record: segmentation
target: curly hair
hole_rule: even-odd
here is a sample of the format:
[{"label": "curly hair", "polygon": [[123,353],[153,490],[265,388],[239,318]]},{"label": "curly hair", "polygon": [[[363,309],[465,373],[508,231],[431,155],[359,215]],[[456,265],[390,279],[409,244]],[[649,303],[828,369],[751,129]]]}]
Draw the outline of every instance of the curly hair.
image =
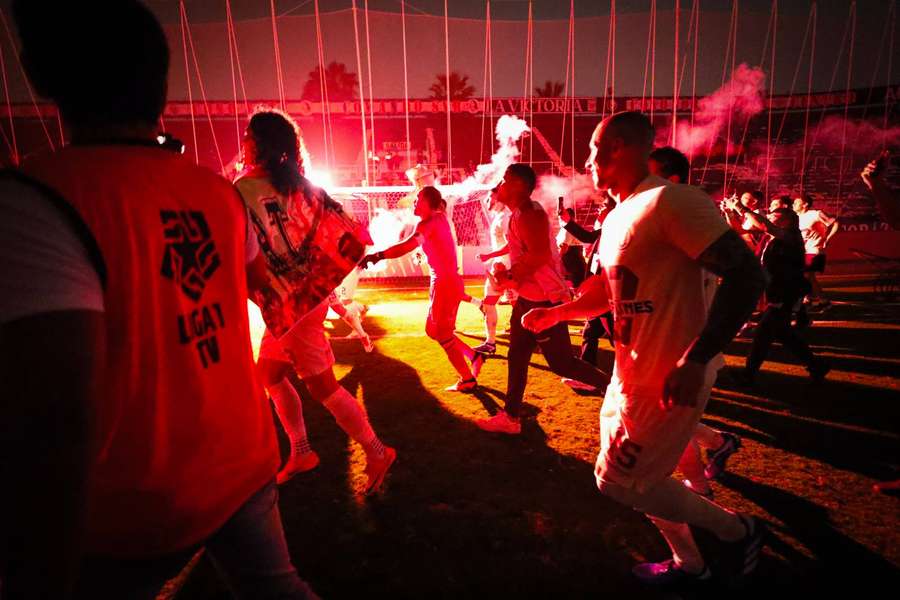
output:
[{"label": "curly hair", "polygon": [[273,108],[263,108],[257,110],[251,118],[246,131],[247,136],[252,140],[254,148],[253,156],[248,158],[254,166],[261,168],[267,175],[274,188],[282,195],[289,195],[295,192],[301,185],[304,172],[304,165],[306,154],[301,132],[295,121],[288,114]]}]

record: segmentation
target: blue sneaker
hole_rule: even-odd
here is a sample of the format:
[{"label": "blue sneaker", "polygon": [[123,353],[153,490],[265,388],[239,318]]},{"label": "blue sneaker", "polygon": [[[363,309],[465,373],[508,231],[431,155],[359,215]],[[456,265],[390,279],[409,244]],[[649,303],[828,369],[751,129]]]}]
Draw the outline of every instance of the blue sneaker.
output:
[{"label": "blue sneaker", "polygon": [[690,573],[682,569],[673,559],[658,563],[641,563],[633,567],[632,572],[635,577],[644,584],[655,586],[670,587],[675,586],[690,585],[711,580],[712,574],[709,568],[705,566],[702,572],[695,574]]},{"label": "blue sneaker", "polygon": [[720,432],[724,440],[722,444],[719,448],[707,451],[707,464],[704,470],[704,475],[707,480],[714,480],[719,478],[726,470],[727,462],[730,456],[736,452],[741,448],[741,441],[739,437],[733,434],[724,432]]}]

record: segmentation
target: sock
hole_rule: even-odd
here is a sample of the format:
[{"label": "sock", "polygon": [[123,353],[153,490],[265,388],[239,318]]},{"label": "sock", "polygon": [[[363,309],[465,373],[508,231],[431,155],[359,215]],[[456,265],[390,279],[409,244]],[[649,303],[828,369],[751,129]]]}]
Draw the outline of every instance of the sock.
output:
[{"label": "sock", "polygon": [[367,456],[383,457],[385,448],[371,427],[364,409],[360,403],[341,385],[336,390],[323,401],[323,405],[334,417],[339,426],[355,441],[361,444]]},{"label": "sock", "polygon": [[302,410],[301,400],[296,390],[286,377],[279,382],[267,388],[275,406],[276,412],[283,427],[290,441],[291,449],[291,457],[310,452],[311,448],[307,436]]},{"label": "sock", "polygon": [[673,522],[650,516],[651,520],[659,529],[672,551],[675,562],[678,566],[688,573],[697,575],[703,572],[705,568],[705,563],[687,524]]},{"label": "sock", "polygon": [[704,464],[701,458],[700,449],[695,439],[691,439],[687,445],[678,465],[678,469],[691,484],[694,489],[700,492],[707,492],[710,488],[709,484],[704,475]]},{"label": "sock", "polygon": [[488,343],[496,343],[496,332],[498,321],[498,312],[495,304],[486,304],[483,306],[485,317],[485,327],[486,337],[485,341]]}]

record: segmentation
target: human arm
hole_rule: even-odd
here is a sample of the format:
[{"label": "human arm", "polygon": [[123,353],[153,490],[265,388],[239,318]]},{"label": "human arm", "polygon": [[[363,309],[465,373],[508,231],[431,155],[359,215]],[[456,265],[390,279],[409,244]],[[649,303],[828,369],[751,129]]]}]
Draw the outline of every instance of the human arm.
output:
[{"label": "human arm", "polygon": [[586,244],[590,244],[600,237],[602,229],[588,230],[581,226],[573,220],[565,223],[564,228],[568,232],[580,242]]},{"label": "human arm", "polygon": [[790,239],[790,234],[788,230],[778,227],[761,214],[750,210],[740,204],[737,210],[738,214],[749,219],[750,223],[756,228],[776,238],[784,240]]},{"label": "human arm", "polygon": [[509,254],[509,248],[508,243],[502,247],[494,251],[487,253],[482,254],[480,253],[476,255],[477,259],[483,262],[502,256]]},{"label": "human arm", "polygon": [[396,258],[404,256],[419,246],[422,234],[422,222],[417,225],[415,232],[404,240],[381,251],[368,254],[360,261],[360,265],[366,268],[388,258]]},{"label": "human arm", "polygon": [[861,173],[861,178],[872,193],[882,219],[890,226],[895,229],[900,229],[900,194],[891,191],[884,178],[884,169],[879,167],[879,162],[886,159],[880,157],[870,162]]},{"label": "human arm", "polygon": [[737,233],[723,223],[716,208],[699,189],[687,191],[687,197],[660,199],[662,228],[672,244],[682,250],[702,268],[720,277],[721,281],[702,329],[664,381],[662,403],[663,409],[670,410],[674,405],[694,406],[706,375],[707,364],[725,349],[752,312],[766,284],[765,275],[756,257]]},{"label": "human arm", "polygon": [[605,273],[587,279],[579,288],[579,294],[574,300],[549,308],[536,308],[531,310],[522,317],[522,326],[534,332],[543,331],[562,321],[590,318],[609,311],[609,299]]},{"label": "human arm", "polygon": [[823,241],[822,246],[822,250],[826,250],[825,249],[832,238],[838,231],[840,228],[840,221],[836,218],[831,218],[831,224],[828,228],[825,239]]}]

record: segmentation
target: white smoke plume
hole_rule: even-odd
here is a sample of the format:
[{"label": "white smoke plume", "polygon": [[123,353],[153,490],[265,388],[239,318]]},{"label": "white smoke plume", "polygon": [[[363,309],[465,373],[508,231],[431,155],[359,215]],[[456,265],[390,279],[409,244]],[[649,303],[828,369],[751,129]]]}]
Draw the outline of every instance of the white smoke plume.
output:
[{"label": "white smoke plume", "polygon": [[[724,130],[726,132],[730,114],[732,125],[732,137],[742,131],[746,121],[764,109],[764,92],[766,75],[759,67],[751,67],[742,63],[736,69],[731,80],[710,95],[699,100],[692,127],[690,121],[682,120],[678,122],[676,134],[676,147],[687,155],[703,154],[711,152]],[[671,128],[659,130],[657,137],[657,145],[668,145],[671,135]],[[737,149],[729,138],[725,150],[731,154]]]},{"label": "white smoke plume", "polygon": [[512,115],[503,115],[498,119],[495,129],[495,136],[498,143],[497,149],[491,157],[490,162],[479,165],[476,169],[475,173],[462,182],[451,186],[446,186],[447,192],[458,197],[465,197],[474,190],[493,187],[499,182],[508,167],[515,162],[520,154],[518,143],[520,139],[532,130],[524,120]]}]

